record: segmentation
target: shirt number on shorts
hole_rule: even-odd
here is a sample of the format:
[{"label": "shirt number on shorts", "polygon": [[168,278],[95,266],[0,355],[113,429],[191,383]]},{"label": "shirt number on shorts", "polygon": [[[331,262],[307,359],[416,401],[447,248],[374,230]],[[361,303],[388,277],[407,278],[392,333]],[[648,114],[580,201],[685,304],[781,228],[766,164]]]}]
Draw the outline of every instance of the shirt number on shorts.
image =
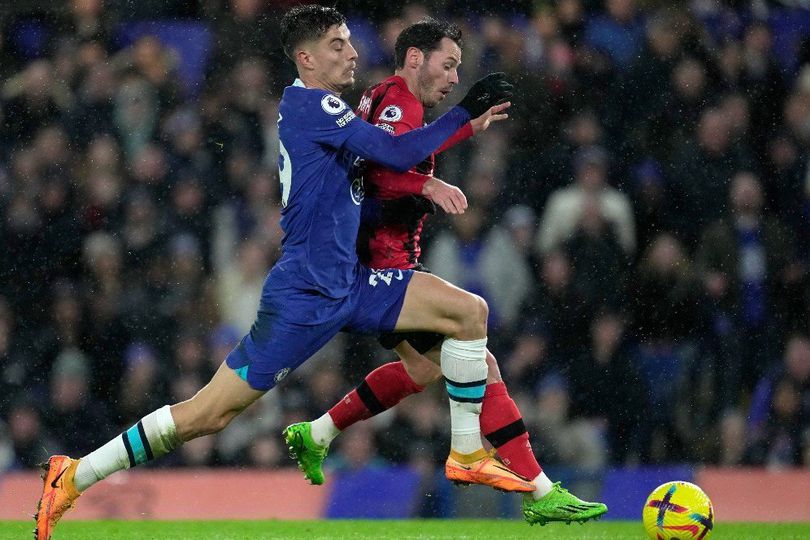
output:
[{"label": "shirt number on shorts", "polygon": [[393,279],[400,281],[403,279],[403,274],[401,270],[391,270],[387,271],[377,270],[372,270],[372,272],[369,276],[369,284],[375,288],[380,281],[383,281],[389,287]]}]

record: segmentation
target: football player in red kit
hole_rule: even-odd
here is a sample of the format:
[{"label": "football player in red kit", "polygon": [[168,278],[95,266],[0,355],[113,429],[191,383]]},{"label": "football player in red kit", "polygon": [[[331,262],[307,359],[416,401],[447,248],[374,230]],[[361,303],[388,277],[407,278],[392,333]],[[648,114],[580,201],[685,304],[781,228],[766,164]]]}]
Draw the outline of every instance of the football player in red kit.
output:
[{"label": "football player in red kit", "polygon": [[[435,212],[436,205],[451,214],[464,212],[468,204],[461,190],[434,177],[435,158],[431,156],[407,172],[396,172],[372,163],[366,164],[363,176],[365,198],[357,248],[361,262],[371,268],[392,268],[426,270],[419,262],[421,232],[427,215]],[[290,425],[285,431],[285,438],[307,479],[314,484],[324,483],[322,463],[331,442],[340,432],[355,423],[380,413],[440,378],[439,351],[444,337],[437,334],[418,332],[382,335],[379,342],[386,348],[395,350],[401,360],[385,364],[371,372],[362,383],[317,420]],[[397,135],[423,126],[424,107],[434,107],[444,99],[458,82],[458,67],[461,61],[461,35],[457,26],[429,18],[405,28],[398,38],[395,47],[397,68],[395,74],[364,92],[356,114],[378,127]],[[534,484],[534,491],[524,495],[523,515],[530,524],[545,524],[552,521],[584,521],[601,516],[608,510],[604,504],[582,501],[548,478],[534,456],[520,412],[508,393],[493,355],[487,351],[488,372],[483,396],[466,396],[465,389],[446,383],[451,406],[454,399],[477,399],[482,403],[479,426],[469,429],[469,437],[479,438],[482,433],[496,450],[498,458],[509,468]],[[489,127],[491,122],[506,118],[504,111],[510,104],[504,103],[493,108],[491,117],[466,124],[436,152],[441,152]],[[446,466],[447,477],[459,483],[465,483],[464,469],[456,466],[452,450]],[[379,279],[397,279],[393,272],[378,275]]]}]

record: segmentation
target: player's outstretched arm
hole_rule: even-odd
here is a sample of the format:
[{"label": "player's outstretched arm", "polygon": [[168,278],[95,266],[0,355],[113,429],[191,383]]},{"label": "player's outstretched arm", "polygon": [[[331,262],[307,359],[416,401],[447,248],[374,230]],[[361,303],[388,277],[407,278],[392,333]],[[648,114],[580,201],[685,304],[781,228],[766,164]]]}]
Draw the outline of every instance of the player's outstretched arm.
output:
[{"label": "player's outstretched arm", "polygon": [[477,119],[483,115],[491,114],[487,126],[493,121],[492,114],[499,115],[500,111],[490,114],[490,108],[507,100],[512,94],[512,85],[507,82],[503,73],[491,74],[476,82],[462,101],[431,124],[396,137],[357,118],[351,121],[354,128],[353,132],[345,141],[346,148],[359,156],[400,172],[404,172],[419,163],[435,151],[461,127],[472,118]]},{"label": "player's outstretched arm", "polygon": [[346,139],[344,146],[358,156],[399,172],[405,172],[422,161],[430,155],[447,139],[471,119],[468,112],[460,107],[454,107],[431,124],[398,136],[394,136],[358,118],[352,120],[353,133]]}]

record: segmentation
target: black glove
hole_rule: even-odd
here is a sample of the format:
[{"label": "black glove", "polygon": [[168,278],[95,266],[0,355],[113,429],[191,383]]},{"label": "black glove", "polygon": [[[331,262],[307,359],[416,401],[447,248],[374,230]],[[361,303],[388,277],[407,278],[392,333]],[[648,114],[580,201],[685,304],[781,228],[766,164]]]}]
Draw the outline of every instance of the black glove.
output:
[{"label": "black glove", "polygon": [[505,73],[499,72],[490,74],[476,82],[470,89],[467,94],[458,105],[468,111],[472,119],[476,118],[480,116],[493,106],[505,101],[512,96],[513,87],[506,79]]}]

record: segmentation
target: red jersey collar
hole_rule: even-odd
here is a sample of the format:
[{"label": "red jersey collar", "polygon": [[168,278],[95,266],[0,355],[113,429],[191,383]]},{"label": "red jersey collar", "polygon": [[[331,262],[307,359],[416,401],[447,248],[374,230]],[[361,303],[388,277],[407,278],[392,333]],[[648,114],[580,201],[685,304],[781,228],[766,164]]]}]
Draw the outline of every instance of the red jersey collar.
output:
[{"label": "red jersey collar", "polygon": [[407,84],[404,78],[398,75],[392,75],[383,82],[385,83],[392,82],[401,90],[418,101],[418,98],[412,93]]}]

